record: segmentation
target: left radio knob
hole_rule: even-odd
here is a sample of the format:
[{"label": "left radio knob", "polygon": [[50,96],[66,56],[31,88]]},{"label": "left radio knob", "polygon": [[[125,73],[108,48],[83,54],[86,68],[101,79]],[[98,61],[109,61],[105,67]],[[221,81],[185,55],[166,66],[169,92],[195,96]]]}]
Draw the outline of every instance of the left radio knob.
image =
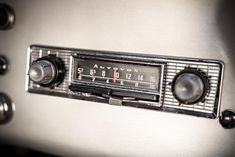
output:
[{"label": "left radio knob", "polygon": [[29,77],[34,83],[39,84],[42,86],[46,86],[51,87],[55,86],[62,82],[64,75],[65,70],[64,67],[63,62],[58,58],[54,56],[48,55],[50,56],[43,57],[33,62],[30,68],[28,73]]},{"label": "left radio knob", "polygon": [[32,65],[29,70],[29,75],[31,80],[36,83],[41,84],[48,84],[52,82],[55,78],[56,69],[55,69],[54,65],[50,62],[46,60],[40,60],[42,61],[38,61],[33,64]]}]

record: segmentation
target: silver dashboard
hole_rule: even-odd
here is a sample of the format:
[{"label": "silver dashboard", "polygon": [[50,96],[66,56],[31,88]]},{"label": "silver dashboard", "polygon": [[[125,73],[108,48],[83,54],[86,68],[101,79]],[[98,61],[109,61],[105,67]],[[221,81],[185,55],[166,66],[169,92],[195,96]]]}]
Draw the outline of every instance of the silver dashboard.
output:
[{"label": "silver dashboard", "polygon": [[27,63],[27,48],[32,44],[51,45],[65,47],[126,52],[145,54],[191,57],[220,60],[224,62],[225,69],[224,73],[221,106],[221,112],[225,109],[234,109],[235,89],[233,84],[235,80],[234,65],[235,56],[233,50],[235,49],[234,44],[235,8],[231,0],[178,0],[168,1],[160,0],[136,1],[80,0],[60,1],[50,0],[36,1],[22,0],[18,1],[12,0],[0,0],[14,7],[16,15],[16,22],[13,29],[0,32],[0,53],[9,59],[9,70],[5,75],[0,77],[0,83],[1,91],[9,95],[15,105],[15,110],[12,120],[8,123],[0,126],[0,139],[9,143],[39,150],[63,156],[199,156],[233,156],[235,152],[234,148],[235,142],[235,129],[227,130],[220,126],[217,119],[209,119],[135,108],[114,106],[93,102],[27,93],[25,89],[25,74]]}]

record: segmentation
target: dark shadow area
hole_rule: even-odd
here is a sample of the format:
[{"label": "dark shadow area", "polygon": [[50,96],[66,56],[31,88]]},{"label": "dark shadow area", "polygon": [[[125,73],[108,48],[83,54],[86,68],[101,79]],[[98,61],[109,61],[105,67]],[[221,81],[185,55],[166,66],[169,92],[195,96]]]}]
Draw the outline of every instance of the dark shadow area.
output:
[{"label": "dark shadow area", "polygon": [[57,156],[41,152],[34,150],[21,147],[19,147],[3,144],[0,143],[0,149],[1,157],[6,157],[10,156],[15,157],[59,157]]},{"label": "dark shadow area", "polygon": [[225,47],[226,54],[231,61],[234,67],[235,65],[235,0],[219,0],[218,6],[217,7],[216,24],[217,24],[220,35],[221,38]]},{"label": "dark shadow area", "polygon": [[[229,63],[227,63],[232,65],[225,65],[225,73],[226,71],[226,66],[228,66],[232,68],[232,72],[235,73],[234,69],[233,68],[235,67],[235,0],[219,0],[219,2],[217,6],[216,15],[216,23],[219,33],[221,40],[222,38],[223,45],[225,49],[225,54],[229,60]],[[223,156],[234,156],[234,145],[231,139],[231,143],[226,143],[226,147],[225,147]],[[234,82],[230,82],[230,86],[233,87],[234,87]],[[228,150],[230,151],[226,151],[226,149]],[[226,78],[229,80],[231,79]]]}]

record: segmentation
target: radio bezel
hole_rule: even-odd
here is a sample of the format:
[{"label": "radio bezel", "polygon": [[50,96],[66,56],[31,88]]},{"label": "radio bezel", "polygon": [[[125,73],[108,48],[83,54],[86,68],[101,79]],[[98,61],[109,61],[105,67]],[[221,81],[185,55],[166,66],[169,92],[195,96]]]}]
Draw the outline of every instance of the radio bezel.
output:
[{"label": "radio bezel", "polygon": [[[167,56],[149,55],[145,55],[137,53],[116,52],[110,51],[104,51],[81,49],[76,49],[59,47],[36,45],[31,45],[28,50],[28,63],[26,71],[26,89],[28,92],[35,93],[58,96],[98,102],[111,104],[116,105],[131,106],[135,107],[153,109],[161,111],[168,112],[178,113],[197,116],[202,117],[211,118],[213,119],[218,117],[220,112],[220,106],[222,87],[224,68],[224,64],[222,61],[209,59],[191,58],[179,57]],[[125,98],[120,99],[120,97],[103,95],[97,95],[89,93],[83,92],[75,92],[71,91],[67,85],[71,85],[72,79],[73,61],[73,57],[78,55],[85,56],[92,56],[98,58],[112,59],[123,60],[127,60],[131,62],[142,62],[150,64],[159,64],[159,63],[164,65],[164,70],[162,73],[163,77],[162,77],[161,92],[160,96],[159,103],[149,101],[141,100],[138,101],[133,99]],[[213,108],[209,110],[200,109],[190,105],[186,106],[181,104],[175,105],[175,103],[168,105],[167,96],[166,86],[171,86],[171,82],[167,81],[168,73],[169,73],[168,68],[172,64],[178,65],[185,64],[184,68],[189,67],[196,65],[199,67],[216,67],[218,70],[218,74],[216,77],[218,80],[216,84],[216,88],[213,106]],[[27,73],[30,66],[33,61],[34,60],[49,54],[54,54],[58,57],[66,58],[66,64],[68,73],[66,77],[66,81],[61,84],[58,88],[51,89],[33,84],[30,81]],[[63,86],[63,83],[66,83],[66,86]],[[212,105],[211,103],[208,105]]]}]

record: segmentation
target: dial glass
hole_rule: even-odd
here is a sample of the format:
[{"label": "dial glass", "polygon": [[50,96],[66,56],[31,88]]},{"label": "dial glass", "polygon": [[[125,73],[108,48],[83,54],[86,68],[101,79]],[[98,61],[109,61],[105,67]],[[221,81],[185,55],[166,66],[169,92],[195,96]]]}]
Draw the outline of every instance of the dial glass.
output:
[{"label": "dial glass", "polygon": [[87,82],[93,84],[101,84],[107,86],[115,86],[129,88],[134,89],[138,89],[155,91],[159,92],[160,88],[160,84],[161,74],[162,65],[152,65],[141,63],[128,63],[108,61],[99,60],[93,59],[89,59],[75,58],[74,63],[75,61],[75,74],[74,76],[76,81],[85,82]]}]

